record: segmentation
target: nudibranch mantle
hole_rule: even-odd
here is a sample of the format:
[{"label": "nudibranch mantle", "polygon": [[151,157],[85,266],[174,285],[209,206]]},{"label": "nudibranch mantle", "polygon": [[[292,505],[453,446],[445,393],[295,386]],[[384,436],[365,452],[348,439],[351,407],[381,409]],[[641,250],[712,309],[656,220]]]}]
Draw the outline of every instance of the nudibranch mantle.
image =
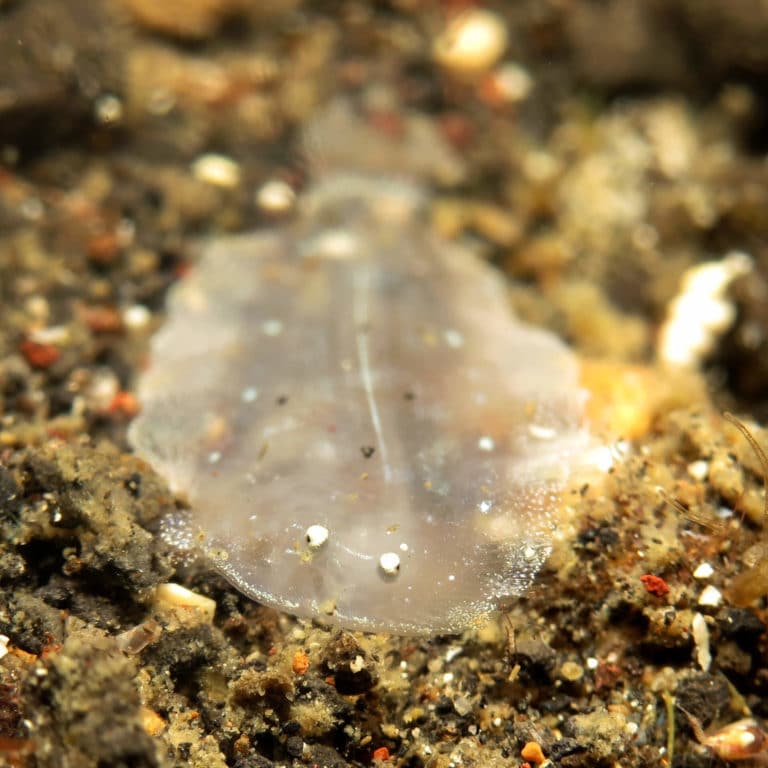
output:
[{"label": "nudibranch mantle", "polygon": [[559,495],[591,441],[583,417],[585,399],[576,356],[552,333],[521,323],[510,310],[504,278],[464,246],[439,238],[425,221],[426,191],[418,180],[342,172],[325,174],[304,193],[292,223],[250,234],[211,239],[196,267],[169,293],[167,321],[151,343],[152,362],[137,386],[143,410],[129,430],[132,446],[190,502],[190,511],[167,524],[164,534],[178,546],[196,545],[238,589],[256,600],[300,616],[322,618],[349,628],[405,634],[460,631],[528,588],[551,551]]}]

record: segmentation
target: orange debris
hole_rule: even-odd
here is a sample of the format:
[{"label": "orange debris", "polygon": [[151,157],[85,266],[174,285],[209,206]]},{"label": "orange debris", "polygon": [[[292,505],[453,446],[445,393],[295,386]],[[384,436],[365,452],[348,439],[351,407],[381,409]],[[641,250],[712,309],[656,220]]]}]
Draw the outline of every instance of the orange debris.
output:
[{"label": "orange debris", "polygon": [[521,755],[523,759],[538,766],[546,760],[541,747],[539,743],[532,741],[525,744],[521,751]]},{"label": "orange debris", "polygon": [[34,368],[41,369],[48,368],[58,360],[60,356],[60,352],[58,348],[50,344],[39,343],[28,339],[23,342],[20,347],[21,353],[29,364]]},{"label": "orange debris", "polygon": [[306,653],[299,651],[294,654],[292,662],[292,668],[294,673],[298,675],[304,675],[309,667],[309,658]]},{"label": "orange debris", "polygon": [[657,597],[662,597],[669,593],[670,589],[666,582],[660,577],[650,574],[644,574],[640,579],[648,593],[649,593]]},{"label": "orange debris", "polygon": [[119,414],[129,417],[133,417],[139,412],[140,408],[139,404],[136,398],[132,393],[125,391],[118,391],[108,406],[108,412],[111,414]]}]

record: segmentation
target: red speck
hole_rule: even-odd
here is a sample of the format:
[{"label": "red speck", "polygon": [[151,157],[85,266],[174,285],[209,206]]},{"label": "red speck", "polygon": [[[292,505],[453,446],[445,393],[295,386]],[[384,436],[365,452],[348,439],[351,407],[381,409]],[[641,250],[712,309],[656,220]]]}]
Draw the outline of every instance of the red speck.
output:
[{"label": "red speck", "polygon": [[19,762],[15,759],[35,751],[35,742],[30,739],[19,738],[15,737],[0,737],[0,753],[8,755],[8,765],[13,766],[21,766],[23,762]]},{"label": "red speck", "polygon": [[463,115],[459,113],[450,112],[443,115],[440,119],[439,126],[444,136],[456,150],[461,150],[467,149],[474,139],[474,127],[470,121]]},{"label": "red speck", "polygon": [[131,418],[138,414],[140,407],[136,398],[132,393],[120,390],[113,398],[108,407],[109,414],[117,414],[126,416]]},{"label": "red speck", "polygon": [[50,438],[58,440],[65,442],[69,440],[72,435],[68,432],[59,428],[52,427],[46,429],[46,433]]},{"label": "red speck", "polygon": [[410,644],[405,646],[401,650],[401,658],[406,661],[411,655],[419,649],[419,646],[416,644]]},{"label": "red speck", "polygon": [[405,126],[401,115],[395,112],[387,111],[376,111],[369,114],[369,121],[374,128],[389,138],[398,139],[402,138],[405,132]]},{"label": "red speck", "polygon": [[615,664],[605,663],[601,662],[598,666],[595,675],[595,690],[600,690],[613,688],[623,673],[622,668]]},{"label": "red speck", "polygon": [[380,747],[375,749],[372,756],[373,761],[385,761],[389,760],[390,756],[389,751],[387,747]]},{"label": "red speck", "polygon": [[449,18],[457,15],[477,5],[476,0],[442,0],[440,3],[445,13]]},{"label": "red speck", "polygon": [[121,317],[117,310],[113,307],[101,306],[84,307],[82,311],[83,318],[90,330],[96,333],[116,333],[123,330],[123,322]]},{"label": "red speck", "polygon": [[92,237],[87,244],[88,258],[97,264],[104,265],[110,264],[114,259],[118,251],[118,242],[117,235],[113,232],[103,232]]},{"label": "red speck", "polygon": [[192,264],[188,262],[181,262],[174,267],[173,272],[175,278],[180,279],[186,276],[190,271],[192,267]]},{"label": "red speck", "polygon": [[61,353],[58,348],[50,344],[45,344],[26,339],[20,346],[21,353],[29,364],[34,368],[41,369],[47,368],[56,362],[59,358]]},{"label": "red speck", "polygon": [[55,643],[51,643],[44,646],[39,656],[43,659],[49,658],[59,653],[62,649],[63,645]]},{"label": "red speck", "polygon": [[507,102],[507,100],[497,74],[493,72],[485,76],[481,82],[479,88],[479,96],[485,103],[494,108],[503,107]]},{"label": "red speck", "polygon": [[660,577],[650,574],[644,574],[640,579],[647,591],[649,593],[657,597],[663,597],[669,593],[670,589],[666,582]]}]

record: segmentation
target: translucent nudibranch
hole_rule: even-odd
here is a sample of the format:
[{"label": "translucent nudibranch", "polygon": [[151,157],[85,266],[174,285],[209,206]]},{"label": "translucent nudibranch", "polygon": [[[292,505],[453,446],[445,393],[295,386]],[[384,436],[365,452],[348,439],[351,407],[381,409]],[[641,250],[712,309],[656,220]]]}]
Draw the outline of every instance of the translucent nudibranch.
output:
[{"label": "translucent nudibranch", "polygon": [[591,440],[583,422],[584,400],[576,357],[555,335],[520,322],[510,311],[504,279],[467,248],[434,235],[425,219],[426,187],[417,179],[328,170],[302,196],[294,221],[282,227],[209,241],[198,265],[170,292],[167,322],[152,341],[152,363],[138,384],[143,410],[130,429],[132,445],[190,502],[190,513],[169,522],[164,534],[181,547],[194,542],[225,577],[253,599],[299,616],[323,618],[349,628],[400,633],[457,632],[528,589],[551,550],[557,497]]}]

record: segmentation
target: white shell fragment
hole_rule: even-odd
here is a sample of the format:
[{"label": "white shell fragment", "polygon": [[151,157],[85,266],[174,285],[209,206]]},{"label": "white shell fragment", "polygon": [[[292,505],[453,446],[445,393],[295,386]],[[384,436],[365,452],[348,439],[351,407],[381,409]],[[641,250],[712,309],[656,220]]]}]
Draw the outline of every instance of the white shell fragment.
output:
[{"label": "white shell fragment", "polygon": [[461,13],[453,19],[433,42],[433,58],[442,66],[457,73],[466,75],[482,73],[489,69],[499,60],[506,50],[508,42],[508,33],[504,21],[499,15],[487,10],[476,8],[471,8]]},{"label": "white shell fragment", "polygon": [[717,607],[723,602],[723,595],[714,585],[707,585],[700,595],[697,603],[701,606],[712,607]]},{"label": "white shell fragment", "polygon": [[751,257],[742,252],[729,252],[721,261],[706,262],[691,268],[684,275],[680,292],[670,303],[665,321],[661,328],[658,351],[658,358],[665,364],[684,367],[696,367],[713,349],[718,339],[732,324],[737,310],[726,293],[734,280],[749,273],[753,265]]},{"label": "white shell fragment", "polygon": [[291,186],[285,182],[278,179],[274,179],[266,182],[257,192],[255,196],[255,201],[259,208],[267,212],[274,213],[284,213],[290,210],[295,201],[295,193]]},{"label": "white shell fragment", "polygon": [[[253,599],[298,615],[318,618],[331,610],[335,624],[366,630],[412,633],[460,630],[527,589],[550,552],[558,494],[590,440],[581,423],[584,399],[574,355],[552,334],[521,324],[509,311],[504,280],[468,250],[433,236],[424,220],[424,194],[418,183],[330,173],[302,197],[292,226],[211,241],[198,266],[170,293],[167,322],[152,344],[153,364],[139,382],[142,411],[129,433],[135,449],[191,501],[191,513],[164,526],[165,535],[181,548],[194,540],[223,575]],[[349,244],[343,257],[316,247],[332,234]]]},{"label": "white shell fragment", "polygon": [[192,171],[195,178],[211,185],[226,188],[234,188],[239,184],[241,175],[239,166],[235,161],[225,156],[217,154],[207,154],[197,158],[192,164]]},{"label": "white shell fragment", "polygon": [[710,578],[714,573],[714,568],[710,564],[706,562],[702,562],[693,572],[693,577],[698,580],[705,580]]},{"label": "white shell fragment", "polygon": [[705,617],[700,613],[695,613],[692,618],[691,629],[694,641],[696,660],[703,671],[709,671],[712,659],[710,648],[710,636]]},{"label": "white shell fragment", "polygon": [[211,623],[214,619],[216,604],[214,600],[194,592],[176,583],[164,583],[157,586],[154,595],[154,607],[162,612],[170,612],[187,624],[204,623]]}]

